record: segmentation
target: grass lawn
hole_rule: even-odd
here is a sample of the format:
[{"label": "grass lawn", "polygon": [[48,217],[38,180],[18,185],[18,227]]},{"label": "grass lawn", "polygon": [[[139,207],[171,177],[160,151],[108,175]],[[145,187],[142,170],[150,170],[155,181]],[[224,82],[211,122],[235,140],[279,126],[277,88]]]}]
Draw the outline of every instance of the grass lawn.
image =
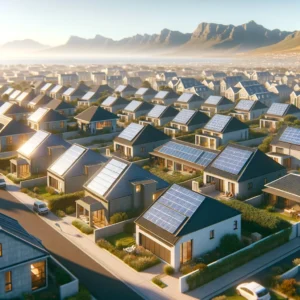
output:
[{"label": "grass lawn", "polygon": [[290,222],[297,222],[300,220],[289,215],[283,213],[277,212],[273,212],[272,215],[274,215],[280,218]]},{"label": "grass lawn", "polygon": [[127,233],[123,232],[112,236],[105,239],[110,242],[112,245],[117,246],[117,243],[121,243],[123,248],[129,247],[135,244],[135,240],[132,235]]}]

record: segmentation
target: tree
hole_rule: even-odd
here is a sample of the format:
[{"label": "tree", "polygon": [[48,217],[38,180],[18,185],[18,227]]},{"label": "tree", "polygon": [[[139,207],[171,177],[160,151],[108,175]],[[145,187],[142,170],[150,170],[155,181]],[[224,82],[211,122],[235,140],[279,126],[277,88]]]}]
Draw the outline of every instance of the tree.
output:
[{"label": "tree", "polygon": [[294,123],[297,119],[297,117],[293,115],[288,115],[284,117],[284,122],[287,123]]},{"label": "tree", "polygon": [[6,94],[5,93],[2,97],[3,102],[4,101],[8,101],[9,100],[9,96]]},{"label": "tree", "polygon": [[263,140],[262,144],[259,145],[258,148],[260,151],[265,152],[263,153],[269,152],[270,148],[270,144],[273,138],[273,136],[268,136]]},{"label": "tree", "polygon": [[151,88],[151,83],[150,85],[149,81],[145,80],[144,82],[143,80],[141,87],[146,88]]}]

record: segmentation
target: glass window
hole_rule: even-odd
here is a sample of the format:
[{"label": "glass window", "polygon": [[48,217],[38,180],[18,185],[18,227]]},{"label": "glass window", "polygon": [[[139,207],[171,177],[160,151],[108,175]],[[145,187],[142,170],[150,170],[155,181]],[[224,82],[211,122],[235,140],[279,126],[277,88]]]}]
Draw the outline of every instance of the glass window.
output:
[{"label": "glass window", "polygon": [[2,244],[0,242],[0,257],[2,257]]},{"label": "glass window", "polygon": [[60,128],[64,128],[64,122],[62,120],[60,123]]},{"label": "glass window", "polygon": [[236,219],[234,222],[234,230],[237,230],[238,228],[238,221]]},{"label": "glass window", "polygon": [[210,233],[210,239],[214,239],[215,235],[215,234],[214,230],[211,230]]},{"label": "glass window", "polygon": [[12,273],[13,272],[9,271],[5,273],[5,292],[9,292],[12,291]]},{"label": "glass window", "polygon": [[45,286],[46,284],[46,261],[42,261],[32,264],[31,265],[31,276],[32,286],[32,290],[35,290]]},{"label": "glass window", "polygon": [[136,189],[135,187],[136,193],[137,193],[141,191],[141,185],[136,185]]}]

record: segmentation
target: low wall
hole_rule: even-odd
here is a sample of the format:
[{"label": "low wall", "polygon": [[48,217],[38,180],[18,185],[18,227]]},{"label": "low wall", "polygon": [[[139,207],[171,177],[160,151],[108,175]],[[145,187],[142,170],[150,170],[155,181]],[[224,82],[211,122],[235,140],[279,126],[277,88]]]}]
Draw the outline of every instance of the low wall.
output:
[{"label": "low wall", "polygon": [[264,194],[260,194],[260,195],[250,198],[244,201],[246,203],[251,205],[255,207],[259,207],[263,202],[264,198]]},{"label": "low wall", "polygon": [[78,137],[79,131],[69,131],[67,132],[62,133],[63,140],[64,139],[68,140],[67,139],[75,138],[77,135]]},{"label": "low wall", "polygon": [[295,277],[299,272],[299,265],[298,265],[284,273],[280,276],[280,279],[289,279]]},{"label": "low wall", "polygon": [[148,158],[144,159],[143,159],[136,161],[132,162],[135,164],[142,167],[143,166],[147,164],[148,164],[150,159]]},{"label": "low wall", "polygon": [[208,185],[200,188],[200,193],[207,194],[209,194],[216,190],[216,188],[214,184],[210,184],[212,185]]},{"label": "low wall", "polygon": [[33,178],[35,179],[25,180],[20,182],[20,188],[30,188],[43,185],[47,185],[47,176],[43,176],[45,177]]},{"label": "low wall", "polygon": [[6,152],[0,152],[0,158],[7,158],[12,156],[16,156],[17,155],[17,151],[10,151]]},{"label": "low wall", "polygon": [[245,146],[257,146],[261,144],[262,142],[266,137],[267,136],[262,136],[264,137],[254,138],[256,139],[251,139],[243,141],[237,142],[239,144]]},{"label": "low wall", "polygon": [[193,274],[198,272],[198,270],[196,270],[192,272],[183,276],[179,277],[179,291],[182,293],[187,292],[189,289],[189,287],[187,283],[187,278]]},{"label": "low wall", "polygon": [[72,139],[68,139],[67,141],[72,144],[76,143],[78,144],[82,144],[82,145],[91,143],[99,141],[110,141],[114,139],[115,137],[119,135],[119,133],[117,132],[113,132],[113,133],[97,135],[95,135],[87,137]]},{"label": "low wall", "polygon": [[108,237],[119,233],[123,232],[125,224],[133,222],[137,218],[133,218],[115,224],[109,225],[105,227],[94,230],[94,241],[96,242],[100,239]]}]

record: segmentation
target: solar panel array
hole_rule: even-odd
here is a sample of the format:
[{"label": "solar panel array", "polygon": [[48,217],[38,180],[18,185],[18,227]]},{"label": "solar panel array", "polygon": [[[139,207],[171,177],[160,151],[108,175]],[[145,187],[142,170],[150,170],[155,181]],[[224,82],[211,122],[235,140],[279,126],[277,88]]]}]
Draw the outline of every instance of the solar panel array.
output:
[{"label": "solar panel array", "polygon": [[282,116],[283,116],[286,111],[288,108],[289,104],[279,103],[273,103],[269,109],[268,108],[267,114]]},{"label": "solar panel array", "polygon": [[41,89],[41,91],[44,91],[48,89],[52,84],[50,83],[46,83]]},{"label": "solar panel array", "polygon": [[127,87],[124,85],[119,85],[115,90],[115,92],[121,92]]},{"label": "solar panel array", "polygon": [[287,127],[281,135],[279,139],[279,141],[285,142],[293,144],[300,145],[300,130],[299,128]]},{"label": "solar panel array", "polygon": [[8,95],[11,94],[14,89],[13,88],[9,88],[3,93]]},{"label": "solar panel array", "polygon": [[85,148],[81,147],[78,145],[72,145],[69,149],[64,152],[54,163],[55,164],[51,165],[50,170],[58,174],[59,175],[63,175],[73,164],[83,153],[85,150]]},{"label": "solar panel array", "polygon": [[147,92],[148,88],[140,88],[136,91],[136,95],[144,95],[145,92]]},{"label": "solar panel array", "polygon": [[158,92],[155,96],[155,98],[160,99],[164,99],[165,97],[169,92],[167,91],[162,91]]},{"label": "solar panel array", "polygon": [[230,116],[215,114],[210,121],[205,125],[204,129],[212,130],[217,132],[221,132],[225,127],[230,120],[231,118]]},{"label": "solar panel array", "polygon": [[75,88],[68,88],[63,94],[63,95],[68,96],[74,91],[75,91]]},{"label": "solar panel array", "polygon": [[205,104],[217,105],[220,101],[222,97],[218,96],[209,96],[207,100],[206,99]]},{"label": "solar panel array", "polygon": [[82,100],[89,100],[94,96],[95,92],[87,92],[82,98]]},{"label": "solar panel array", "polygon": [[213,159],[217,156],[217,154],[213,152],[204,151],[200,158],[196,161],[196,164],[198,164],[205,167],[209,165]]},{"label": "solar panel array", "polygon": [[167,109],[167,106],[159,105],[155,105],[150,111],[148,114],[148,118],[149,117],[157,118],[160,117],[163,112]]},{"label": "solar panel array", "polygon": [[111,105],[115,102],[117,98],[112,96],[109,96],[109,97],[105,99],[102,103],[102,105],[106,106],[110,106]]},{"label": "solar panel array", "polygon": [[184,109],[180,111],[172,121],[173,122],[184,124],[188,124],[187,123],[193,116],[196,112],[197,111],[192,110]]},{"label": "solar panel array", "polygon": [[144,127],[144,126],[139,124],[133,123],[132,123],[124,129],[120,134],[118,137],[121,138],[125,139],[129,141],[133,140],[136,136]]},{"label": "solar panel array", "polygon": [[90,182],[87,186],[87,188],[93,192],[102,196],[106,193],[109,188],[114,184],[120,175],[125,169],[128,165],[124,163],[114,159],[111,159],[105,166]]},{"label": "solar panel array", "polygon": [[236,147],[227,146],[223,151],[212,164],[213,167],[235,175],[239,174],[239,173],[246,163],[250,157],[252,153],[252,152],[247,150],[235,148]]},{"label": "solar panel array", "polygon": [[57,85],[49,92],[54,93],[55,93],[59,91],[62,87],[62,85]]},{"label": "solar panel array", "polygon": [[37,131],[34,135],[21,146],[18,150],[18,152],[26,156],[29,156],[49,135],[51,134],[43,131]]},{"label": "solar panel array", "polygon": [[250,111],[255,102],[256,101],[248,100],[240,100],[238,104],[236,105],[235,109],[240,110]]},{"label": "solar panel array", "polygon": [[16,100],[19,101],[23,101],[26,96],[28,96],[28,92],[24,92],[22,93],[18,96]]},{"label": "solar panel array", "polygon": [[153,223],[163,229],[173,234],[174,234],[187,218],[192,216],[206,198],[202,195],[197,193],[189,190],[178,185],[175,184],[169,188],[167,192],[162,195],[151,207],[142,217]]},{"label": "solar panel array", "polygon": [[0,108],[0,114],[2,115],[6,113],[7,111],[13,104],[8,102],[5,102]]},{"label": "solar panel array", "polygon": [[16,90],[10,95],[11,96],[8,98],[13,100],[17,98],[21,93],[21,91],[20,90]]},{"label": "solar panel array", "polygon": [[124,110],[132,112],[136,110],[142,103],[141,101],[133,100],[124,108]]},{"label": "solar panel array", "polygon": [[178,100],[176,101],[181,102],[187,103],[192,98],[194,94],[188,93],[183,93],[178,99]]},{"label": "solar panel array", "polygon": [[31,114],[28,118],[29,121],[38,122],[39,122],[48,111],[48,109],[44,108],[38,108],[35,112]]}]

